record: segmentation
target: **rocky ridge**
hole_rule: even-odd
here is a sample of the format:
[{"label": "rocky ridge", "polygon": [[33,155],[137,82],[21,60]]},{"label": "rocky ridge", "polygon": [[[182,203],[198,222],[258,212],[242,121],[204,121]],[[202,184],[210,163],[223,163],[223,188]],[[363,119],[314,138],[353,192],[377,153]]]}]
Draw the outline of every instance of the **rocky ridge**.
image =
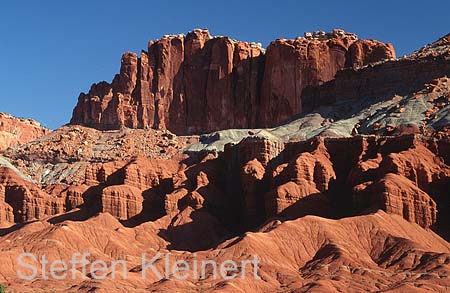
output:
[{"label": "rocky ridge", "polygon": [[0,151],[7,149],[8,147],[12,147],[20,145],[36,139],[47,134],[51,131],[42,126],[36,121],[31,119],[17,118],[5,113],[0,112]]},{"label": "rocky ridge", "polygon": [[272,42],[265,51],[259,44],[238,41],[225,37],[212,37],[208,30],[195,30],[185,35],[175,35],[165,36],[159,40],[149,42],[147,51],[142,51],[139,56],[135,53],[127,52],[122,56],[120,74],[116,75],[111,84],[104,82],[93,84],[89,92],[80,94],[70,124],[79,124],[100,129],[117,129],[121,127],[167,129],[176,134],[196,134],[231,128],[250,128],[275,126],[302,112],[302,92],[305,87],[319,84],[332,80],[337,71],[347,66],[359,67],[374,62],[396,57],[392,45],[372,40],[358,40],[356,35],[339,30],[327,34],[316,33],[292,40],[278,39]]}]

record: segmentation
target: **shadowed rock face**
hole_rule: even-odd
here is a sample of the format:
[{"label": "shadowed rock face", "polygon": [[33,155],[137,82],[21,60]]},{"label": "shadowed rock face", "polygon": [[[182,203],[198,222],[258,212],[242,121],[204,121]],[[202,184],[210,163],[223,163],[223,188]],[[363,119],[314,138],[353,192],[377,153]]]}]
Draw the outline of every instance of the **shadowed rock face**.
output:
[{"label": "shadowed rock face", "polygon": [[[260,225],[272,217],[295,218],[309,214],[331,217],[350,216],[382,209],[389,213],[397,214],[424,227],[429,227],[436,224],[440,227],[450,224],[444,213],[439,222],[436,214],[440,208],[445,209],[447,200],[444,196],[450,180],[450,168],[441,156],[447,150],[435,144],[432,139],[416,135],[406,135],[395,137],[316,138],[306,141],[284,143],[256,137],[248,137],[236,145],[228,144],[223,153],[172,154],[162,153],[160,157],[143,157],[112,157],[106,162],[89,163],[89,158],[79,157],[77,162],[71,162],[74,157],[61,157],[54,167],[42,173],[40,164],[45,164],[46,154],[35,153],[35,164],[23,165],[20,169],[38,182],[27,181],[18,172],[6,167],[1,168],[0,186],[5,205],[1,217],[10,222],[20,223],[81,208],[85,213],[108,212],[122,221],[132,220],[136,221],[168,215],[174,216],[188,207],[196,211],[207,212],[221,221],[225,228],[232,234]],[[40,141],[39,149],[49,149],[53,143],[53,137]],[[15,163],[27,157],[27,153],[22,152],[18,159],[10,158]],[[121,153],[120,149],[110,154]],[[12,222],[11,210],[15,216]]]},{"label": "shadowed rock face", "polygon": [[110,84],[103,82],[92,85],[89,93],[80,95],[71,120],[71,124],[80,124],[101,129],[117,129],[121,127],[167,129],[177,134],[201,133],[230,128],[249,128],[274,126],[302,112],[302,91],[306,86],[322,84],[333,79],[336,72],[348,65],[357,67],[396,56],[391,45],[375,41],[358,41],[356,35],[336,30],[321,37],[299,38],[292,40],[279,39],[271,43],[266,51],[259,44],[236,41],[226,37],[211,37],[207,30],[196,30],[185,35],[166,36],[158,41],[149,41],[148,52],[141,52],[140,56],[127,52],[122,57],[120,72]]}]

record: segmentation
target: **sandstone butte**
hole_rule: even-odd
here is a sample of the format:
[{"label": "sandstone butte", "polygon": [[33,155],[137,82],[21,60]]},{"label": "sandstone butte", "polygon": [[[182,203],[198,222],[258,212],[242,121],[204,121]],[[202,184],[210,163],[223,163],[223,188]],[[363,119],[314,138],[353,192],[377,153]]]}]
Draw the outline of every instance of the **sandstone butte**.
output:
[{"label": "sandstone butte", "polygon": [[[359,292],[447,292],[450,287],[450,204],[448,194],[450,187],[450,40],[448,35],[404,58],[394,59],[392,46],[370,40],[357,40],[355,35],[336,30],[329,34],[319,32],[294,40],[275,40],[265,51],[256,45],[239,42],[223,37],[210,38],[208,31],[196,31],[184,36],[170,36],[149,44],[149,50],[138,57],[130,53],[123,55],[121,72],[110,85],[104,82],[93,86],[89,94],[81,94],[72,119],[74,123],[23,141],[0,152],[0,282],[19,292]],[[171,260],[241,260],[257,255],[261,261],[258,274],[261,279],[213,279],[210,273],[204,280],[190,274],[186,281],[152,276],[142,280],[141,253],[171,252]],[[70,260],[73,253],[86,251],[92,254],[90,261],[126,259],[127,278],[112,280],[110,270],[106,279],[97,280],[77,269],[74,279],[61,281],[38,278],[32,281],[19,280],[16,273],[18,255],[23,252],[45,255],[51,260]],[[266,127],[280,124],[282,136],[267,129],[226,130],[203,135],[178,135],[171,133],[191,134],[235,127]],[[206,145],[228,140],[230,135],[239,138],[221,148],[209,149]],[[297,139],[311,128],[320,130],[307,139]],[[282,124],[300,113],[300,120]],[[326,116],[330,108],[341,116]],[[161,272],[164,262],[155,264]]]},{"label": "sandstone butte", "polygon": [[372,40],[358,40],[357,35],[339,30],[290,40],[278,39],[270,43],[267,49],[262,48],[260,44],[237,41],[226,37],[212,37],[208,30],[195,30],[185,35],[177,35],[165,36],[159,40],[149,42],[147,51],[143,51],[138,55],[127,51],[122,57],[120,73],[115,76],[112,83],[102,82],[92,85],[89,92],[80,94],[77,105],[74,110],[71,124],[78,124],[103,129],[117,129],[121,127],[167,129],[176,134],[196,134],[231,128],[248,128],[273,127],[302,112],[302,93],[305,87],[319,85],[333,79],[337,71],[348,66],[356,68],[375,62],[396,57],[392,45]]}]

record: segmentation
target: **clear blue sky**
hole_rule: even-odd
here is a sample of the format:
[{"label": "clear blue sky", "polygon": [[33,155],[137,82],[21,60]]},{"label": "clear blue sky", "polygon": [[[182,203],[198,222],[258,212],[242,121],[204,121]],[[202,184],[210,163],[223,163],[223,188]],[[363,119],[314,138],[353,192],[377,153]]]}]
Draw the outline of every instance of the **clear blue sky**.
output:
[{"label": "clear blue sky", "polygon": [[279,37],[293,38],[307,31],[341,28],[356,33],[362,38],[371,38],[393,43],[399,56],[406,54],[450,32],[448,17],[450,9],[450,1],[321,1],[317,0],[303,1],[243,1],[232,0],[222,1],[94,1],[2,1],[0,5],[0,111],[8,112],[16,116],[34,118],[46,126],[53,129],[68,122],[80,91],[87,91],[92,83],[103,80],[110,81],[119,68],[121,54],[127,50],[137,52],[146,48],[148,40],[158,38],[166,34],[185,33],[194,28],[208,28],[213,35],[226,35],[240,40],[261,42],[266,46],[270,41]]}]

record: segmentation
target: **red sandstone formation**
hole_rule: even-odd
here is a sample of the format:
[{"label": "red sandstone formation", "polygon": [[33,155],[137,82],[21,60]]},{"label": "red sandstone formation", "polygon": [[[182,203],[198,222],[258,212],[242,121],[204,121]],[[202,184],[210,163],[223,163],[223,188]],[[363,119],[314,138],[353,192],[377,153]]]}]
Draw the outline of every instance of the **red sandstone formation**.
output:
[{"label": "red sandstone formation", "polygon": [[[446,274],[449,244],[428,229],[442,230],[449,223],[446,214],[439,215],[438,211],[444,211],[448,202],[445,196],[450,180],[450,168],[440,156],[446,149],[430,138],[408,135],[396,137],[367,137],[316,139],[285,144],[252,136],[235,145],[228,145],[223,153],[203,153],[154,157],[133,157],[132,152],[142,154],[140,148],[131,148],[128,156],[115,156],[130,145],[124,144],[118,149],[105,149],[109,162],[92,162],[83,167],[93,156],[81,157],[73,163],[70,156],[60,156],[61,167],[42,174],[32,171],[35,166],[23,163],[21,170],[39,180],[30,183],[20,172],[4,167],[0,176],[0,213],[1,225],[8,227],[15,222],[25,224],[22,230],[13,226],[3,231],[5,239],[13,239],[16,246],[21,240],[18,235],[31,235],[30,229],[58,241],[66,250],[47,247],[62,254],[49,254],[56,258],[67,258],[74,242],[84,249],[98,251],[96,258],[136,255],[151,243],[151,248],[190,251],[219,260],[219,255],[231,253],[227,257],[256,253],[262,259],[261,272],[268,281],[261,283],[246,282],[241,285],[269,292],[281,287],[294,289],[312,285],[317,276],[327,288],[342,285],[328,280],[328,274],[320,264],[328,264],[335,274],[343,264],[364,270],[359,273],[341,275],[354,290],[374,286],[373,282],[383,282],[382,288],[390,288],[399,282],[408,288],[418,280],[400,277],[411,269],[418,275],[432,271],[437,278],[421,280],[421,284],[435,288],[449,285],[438,276]],[[89,149],[95,149],[92,139],[85,145],[87,134],[97,137],[106,145],[118,140],[115,132],[80,131],[80,127],[73,126],[64,128],[42,139],[33,147],[15,150],[21,155],[14,159],[12,149],[7,153],[13,163],[31,156],[35,162],[46,161],[47,153],[37,151],[55,147],[55,138],[70,137],[75,144],[78,140]],[[2,279],[14,288],[37,287],[39,282],[27,285],[17,283],[9,265],[2,267]],[[216,246],[225,239],[260,226],[257,234],[246,234],[243,239],[235,238]],[[52,172],[66,174],[62,182],[37,183],[47,178],[56,178]],[[359,216],[337,221],[307,216],[312,214],[324,217]],[[75,288],[90,288],[81,278],[70,283]],[[153,289],[171,290],[172,284],[157,285],[152,278]],[[133,131],[118,136],[125,142],[136,135]],[[422,266],[408,262],[409,257],[422,258]],[[140,272],[131,258],[128,263],[130,272]],[[366,275],[362,272],[375,269],[384,271],[379,275]],[[196,286],[219,286],[216,282],[202,281]],[[287,240],[290,250],[275,254]],[[17,256],[4,240],[4,252]],[[126,241],[118,246],[106,239],[122,239]],[[33,249],[43,252],[48,250],[36,242]],[[360,216],[378,209],[385,210],[370,216]],[[95,237],[94,243],[85,237],[68,235],[87,235]],[[292,272],[285,264],[296,263]],[[208,253],[197,251],[217,247]],[[135,276],[139,286],[147,286]],[[100,287],[109,288],[109,282],[104,282]],[[125,281],[118,288],[129,288]],[[52,283],[55,288],[62,288],[60,283]],[[39,239],[29,236],[32,244]],[[190,288],[188,283],[179,288]]]},{"label": "red sandstone formation", "polygon": [[303,152],[295,156],[289,163],[280,165],[272,174],[271,183],[271,191],[266,194],[266,213],[270,216],[276,215],[297,204],[300,203],[302,209],[296,208],[301,211],[296,216],[303,214],[312,214],[324,216],[329,216],[329,206],[328,199],[321,193],[329,189],[329,181],[337,179],[333,169],[333,165],[323,142],[319,142],[314,151],[310,152]]},{"label": "red sandstone formation", "polygon": [[4,185],[0,185],[0,226],[8,225],[9,224],[14,223],[14,218],[13,209],[6,201],[5,194],[6,188]]},{"label": "red sandstone formation", "polygon": [[[446,151],[427,139],[417,138],[411,135],[383,139],[372,136],[367,138],[359,137],[344,139],[322,139],[287,143],[285,148],[281,142],[250,136],[236,145],[227,145],[222,155],[175,155],[167,156],[167,152],[160,152],[160,158],[149,157],[115,156],[128,148],[128,143],[117,149],[108,149],[109,162],[87,162],[92,156],[81,156],[78,163],[70,163],[73,158],[70,153],[57,159],[62,169],[42,169],[22,160],[29,158],[37,162],[48,160],[48,153],[41,150],[54,149],[54,136],[59,138],[67,136],[59,130],[31,148],[19,149],[5,153],[21,170],[45,185],[38,184],[20,178],[16,171],[3,167],[5,174],[2,178],[5,202],[13,208],[15,222],[23,222],[89,205],[89,212],[106,211],[123,220],[128,220],[140,214],[159,216],[166,214],[175,215],[188,206],[196,210],[207,208],[214,216],[222,219],[232,229],[240,229],[240,218],[250,227],[254,227],[273,216],[296,217],[307,214],[331,216],[343,213],[339,205],[347,202],[347,214],[355,214],[380,208],[403,216],[407,219],[426,227],[436,224],[436,205],[445,203],[444,193],[450,179],[450,169],[441,156]],[[64,128],[64,133],[73,133],[71,142],[84,141],[92,135],[100,135],[94,131],[88,135],[78,127]],[[227,210],[240,209],[239,217],[228,217],[222,213]],[[102,139],[106,146],[118,138],[110,133]],[[131,132],[120,136],[125,142],[135,134]],[[6,205],[3,218],[8,219],[10,209]],[[95,149],[90,142],[82,145],[88,150]],[[402,180],[393,180],[390,173],[399,175]],[[140,149],[132,149],[135,153],[140,154]]]},{"label": "red sandstone formation", "polygon": [[346,53],[350,56],[346,59],[352,64],[347,64],[347,67],[359,68],[372,63],[375,63],[381,60],[387,60],[395,57],[395,52],[393,46],[390,44],[386,44],[373,40],[358,40],[352,44],[349,48],[348,53]]},{"label": "red sandstone formation", "polygon": [[168,36],[156,41],[149,41],[148,52],[142,52],[139,57],[135,54],[128,52],[123,55],[120,73],[114,79],[111,85],[106,83],[94,84],[88,94],[81,94],[71,122],[73,124],[81,124],[102,129],[113,129],[125,126],[132,128],[143,128],[168,129],[178,134],[194,133],[227,128],[234,125],[238,127],[247,127],[255,124],[256,116],[251,117],[257,97],[259,72],[263,69],[260,56],[264,52],[258,45],[235,41],[225,37],[212,38],[207,30],[196,30],[185,35]]},{"label": "red sandstone formation", "polygon": [[0,151],[7,149],[8,147],[12,147],[23,144],[36,139],[44,135],[49,133],[50,131],[42,126],[37,122],[31,119],[16,118],[8,114],[4,113],[0,113]]},{"label": "red sandstone formation", "polygon": [[428,227],[436,223],[437,209],[436,204],[431,197],[406,178],[399,175],[389,173],[379,181],[372,183],[364,183],[355,187],[355,193],[353,198],[355,206],[360,209],[369,208],[373,210],[381,209],[391,213],[401,215],[408,221],[415,222],[424,227]]},{"label": "red sandstone formation", "polygon": [[267,54],[258,44],[235,41],[227,37],[211,37],[207,30],[195,30],[185,35],[166,36],[159,40],[149,42],[148,51],[141,52],[140,56],[127,52],[122,57],[120,72],[110,84],[103,82],[92,85],[88,94],[80,94],[77,105],[74,110],[71,124],[79,124],[102,129],[116,129],[121,127],[167,129],[177,134],[201,133],[230,128],[249,128],[274,126],[302,112],[302,91],[306,86],[322,84],[333,79],[335,74],[347,64],[360,66],[395,56],[392,46],[375,41],[357,41],[356,35],[337,30],[327,34],[317,34],[293,40],[280,39],[271,43],[267,49]]},{"label": "red sandstone formation", "polygon": [[[447,276],[449,272],[450,248],[447,242],[434,233],[404,220],[400,217],[379,211],[375,214],[337,220],[331,220],[313,216],[308,216],[284,223],[276,222],[270,223],[270,229],[247,233],[242,237],[235,237],[212,249],[194,253],[171,250],[170,264],[177,260],[198,261],[213,259],[217,261],[248,259],[256,253],[260,259],[259,280],[252,277],[252,272],[248,266],[245,280],[238,278],[230,280],[208,278],[200,280],[194,276],[191,265],[188,279],[183,281],[172,279],[160,281],[149,269],[146,280],[142,279],[141,253],[155,256],[155,249],[163,253],[169,252],[165,248],[168,242],[157,233],[163,222],[147,223],[133,228],[125,227],[108,213],[103,213],[85,221],[68,221],[61,223],[51,224],[56,218],[36,222],[9,233],[0,244],[3,259],[15,260],[23,250],[36,254],[45,254],[50,261],[59,260],[70,262],[73,252],[78,250],[93,252],[90,261],[99,260],[112,261],[126,259],[127,279],[121,279],[122,269],[117,269],[116,276],[119,280],[112,281],[110,273],[104,280],[96,280],[82,275],[78,269],[74,279],[64,281],[37,279],[32,284],[18,280],[15,266],[8,260],[0,267],[2,281],[8,288],[22,292],[35,288],[49,288],[56,291],[93,292],[142,292],[149,289],[161,292],[185,291],[218,292],[252,292],[305,291],[311,288],[328,292],[337,292],[341,287],[348,291],[390,291],[401,290],[410,292],[419,290],[444,291],[450,286]],[[159,272],[164,272],[164,261],[157,261],[156,267]],[[237,270],[240,274],[243,268]]]},{"label": "red sandstone formation", "polygon": [[256,225],[260,223],[262,219],[260,209],[261,201],[261,187],[265,172],[264,166],[259,162],[257,158],[255,158],[247,162],[242,168],[242,176],[241,174],[243,196],[244,206],[244,216],[246,223],[246,225],[251,227]]},{"label": "red sandstone formation", "polygon": [[137,215],[142,212],[143,198],[141,194],[141,190],[135,187],[130,186],[126,185],[112,185],[103,189],[101,197],[101,211],[110,213],[113,216],[120,220],[126,220],[131,218]]},{"label": "red sandstone formation", "polygon": [[[212,38],[207,31],[197,30],[185,36],[169,36],[149,44],[149,50],[138,56],[130,52],[123,56],[121,70],[112,83],[94,84],[89,95],[82,94],[74,113],[74,122],[105,129],[122,127],[141,128],[104,131],[73,125],[65,126],[37,140],[2,152],[0,172],[0,282],[17,291],[53,290],[63,292],[133,292],[156,291],[241,292],[368,291],[446,291],[450,286],[449,206],[450,170],[447,90],[448,53],[442,48],[448,46],[448,36],[402,60],[377,62],[394,56],[389,45],[370,40],[356,40],[356,36],[342,32],[306,34],[304,39],[273,41],[266,53],[258,46],[221,37]],[[243,131],[249,135],[239,142],[225,145],[224,151],[207,150],[184,152],[185,147],[205,137],[178,137],[165,129],[181,133],[201,132],[224,128],[276,124],[303,110],[302,105],[312,108],[344,99],[403,91],[414,99],[423,93],[410,91],[416,86],[428,94],[424,125],[390,125],[389,135],[371,135],[327,138],[319,137],[303,140],[267,135],[268,131]],[[141,278],[141,253],[153,254],[171,252],[171,260],[243,260],[256,254],[260,260],[258,279],[251,278],[231,280],[191,277],[181,281],[170,278]],[[70,260],[73,253],[86,251],[93,254],[89,261],[125,259],[128,278],[111,280],[111,270],[106,280],[97,280],[76,268],[75,279],[60,281],[38,278],[32,281],[19,281],[16,272],[18,255],[22,252],[45,254],[52,260]],[[427,124],[439,123],[434,131],[426,129]],[[396,112],[407,112],[399,103]],[[161,271],[164,262],[155,264]]]},{"label": "red sandstone formation", "polygon": [[357,40],[357,35],[345,33],[340,30],[335,30],[331,33],[323,35],[319,34],[311,36],[305,34],[306,38],[298,38],[294,40],[279,39],[271,43],[267,49],[265,70],[262,84],[261,103],[259,114],[259,123],[256,127],[270,127],[292,118],[293,116],[302,112],[302,97],[303,89],[308,86],[320,85],[333,79],[337,72],[347,66],[360,66],[390,58],[396,58],[392,45],[372,40]]},{"label": "red sandstone formation", "polygon": [[[448,35],[414,53],[403,58],[381,62],[375,65],[372,63],[357,70],[353,68],[346,68],[337,72],[335,78],[324,84],[310,87],[303,92],[301,97],[304,111],[310,111],[321,105],[329,105],[339,101],[354,100],[366,97],[391,97],[399,94],[404,95],[412,94],[426,87],[432,91],[438,84],[438,79],[450,76],[450,41]],[[355,63],[346,64],[361,67],[361,60],[373,60],[382,56],[387,56],[391,46],[386,46],[373,44],[369,46],[367,41],[359,44],[355,42],[353,50],[348,51]],[[364,52],[365,56],[358,56]],[[364,49],[368,46],[371,48]]]},{"label": "red sandstone formation", "polygon": [[[64,212],[64,198],[57,196],[51,196],[34,184],[28,181],[23,178],[13,170],[3,166],[0,170],[0,184],[3,188],[0,188],[1,195],[0,197],[4,199],[3,206],[3,213],[2,218],[8,220],[7,223],[17,223],[35,220],[49,215],[53,215]],[[12,211],[14,217],[12,220],[10,212]]]}]

